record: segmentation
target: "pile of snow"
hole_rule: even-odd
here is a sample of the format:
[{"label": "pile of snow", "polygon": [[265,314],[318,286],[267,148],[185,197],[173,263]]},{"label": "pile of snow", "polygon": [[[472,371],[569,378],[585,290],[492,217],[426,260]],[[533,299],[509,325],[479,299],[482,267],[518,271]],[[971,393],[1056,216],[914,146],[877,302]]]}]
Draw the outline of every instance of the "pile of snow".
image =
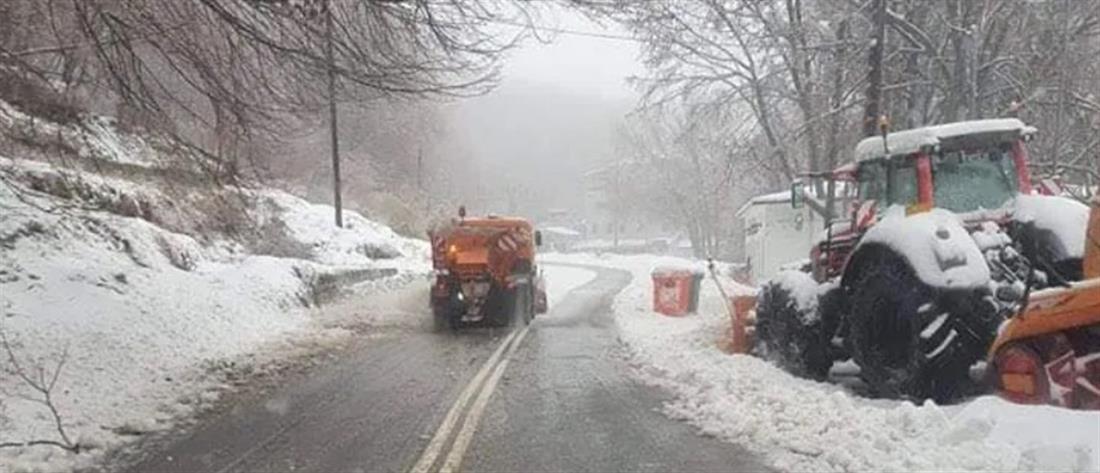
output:
[{"label": "pile of snow", "polygon": [[[342,266],[351,265],[373,265],[379,262],[385,266],[404,265],[409,261],[421,266],[430,256],[430,248],[424,240],[415,240],[400,236],[389,227],[365,218],[359,213],[345,210],[342,215],[343,227],[333,225],[334,210],[332,206],[311,203],[279,190],[267,189],[258,193],[266,200],[266,213],[261,215],[261,219],[277,218],[283,222],[293,240],[304,244],[311,248],[311,259],[323,264]],[[418,256],[411,259],[406,256]]]},{"label": "pile of snow", "polygon": [[555,265],[542,265],[544,273],[545,287],[547,295],[547,300],[548,304],[551,309],[559,302],[564,299],[567,294],[574,289],[588,283],[596,277],[596,273],[591,270],[575,267]]},{"label": "pile of snow", "polygon": [[[704,433],[760,452],[778,471],[1100,471],[1100,413],[1068,410],[1042,406],[1018,406],[987,395],[958,406],[938,406],[931,402],[918,406],[908,402],[863,399],[839,386],[796,378],[765,361],[750,356],[725,354],[716,347],[730,328],[724,304],[710,280],[704,282],[699,315],[680,318],[664,317],[652,311],[650,269],[670,263],[668,258],[647,256],[551,255],[546,260],[603,265],[628,270],[635,276],[631,284],[617,296],[614,306],[616,320],[639,377],[646,383],[664,388],[675,397],[664,406],[665,414],[695,425]],[[747,293],[754,289],[742,286],[739,290]]]},{"label": "pile of snow", "polygon": [[823,286],[818,284],[810,275],[804,272],[795,270],[780,271],[770,282],[775,284],[790,291],[790,294],[803,317],[816,316],[819,296],[825,292]]},{"label": "pile of snow", "polygon": [[1066,247],[1060,249],[1064,256],[1074,258],[1082,258],[1085,250],[1086,231],[1088,227],[1089,207],[1070,198],[1039,195],[1018,195],[1014,201],[1015,217],[1022,222],[1033,222],[1038,229],[1052,232]]}]

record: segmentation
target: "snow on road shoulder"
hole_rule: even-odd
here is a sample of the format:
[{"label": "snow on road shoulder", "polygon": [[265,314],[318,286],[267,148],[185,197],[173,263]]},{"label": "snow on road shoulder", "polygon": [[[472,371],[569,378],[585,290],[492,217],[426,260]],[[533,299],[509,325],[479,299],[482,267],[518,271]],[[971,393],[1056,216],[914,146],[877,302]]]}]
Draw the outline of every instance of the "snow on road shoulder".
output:
[{"label": "snow on road shoulder", "polygon": [[651,310],[650,269],[670,263],[669,258],[648,256],[551,255],[547,260],[593,264],[629,270],[635,279],[615,300],[616,321],[639,377],[646,383],[664,388],[674,396],[663,408],[669,416],[694,424],[703,433],[751,448],[780,471],[1100,471],[1100,413],[1011,404],[994,397],[984,396],[959,406],[915,405],[907,402],[864,399],[837,386],[796,378],[762,360],[749,356],[724,354],[716,346],[729,327],[724,305],[711,280],[704,281],[699,315],[681,318],[662,317]]},{"label": "snow on road shoulder", "polygon": [[588,283],[596,277],[596,273],[591,270],[581,268],[557,265],[552,264],[546,264],[541,266],[544,272],[548,302],[551,308],[563,299],[571,291],[576,288]]},{"label": "snow on road shoulder", "polygon": [[430,257],[430,248],[426,241],[401,237],[385,225],[372,221],[353,211],[343,211],[343,227],[335,227],[332,223],[333,208],[329,205],[315,204],[280,190],[262,189],[256,193],[265,199],[266,206],[261,206],[265,211],[258,216],[263,219],[277,219],[283,222],[293,240],[306,245],[310,248],[313,260],[319,263],[338,266],[371,265],[407,268],[410,262],[416,270],[424,268]]}]

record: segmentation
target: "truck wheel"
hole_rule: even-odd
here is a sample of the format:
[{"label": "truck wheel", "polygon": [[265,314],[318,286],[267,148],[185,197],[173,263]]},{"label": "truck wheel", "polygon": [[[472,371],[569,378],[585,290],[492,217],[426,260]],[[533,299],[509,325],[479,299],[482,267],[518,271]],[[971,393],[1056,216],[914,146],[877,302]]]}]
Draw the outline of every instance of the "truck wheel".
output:
[{"label": "truck wheel", "polygon": [[530,296],[531,291],[529,286],[519,286],[512,290],[512,323],[517,326],[525,326],[531,322],[533,314],[533,302]]},{"label": "truck wheel", "polygon": [[918,279],[907,264],[895,258],[883,257],[867,266],[852,291],[849,330],[854,361],[860,366],[861,376],[875,394],[892,398],[905,397],[917,402],[930,398],[938,402],[948,401],[957,397],[968,380],[968,368],[981,352],[965,345],[968,338],[956,328],[958,315],[941,309],[936,304],[936,291]]},{"label": "truck wheel", "polygon": [[524,324],[530,324],[535,316],[535,305],[534,286],[527,286],[524,291]]},{"label": "truck wheel", "polygon": [[794,293],[800,289],[791,287],[793,283],[814,285],[818,284],[808,275],[798,271],[767,283],[762,289],[757,310],[756,329],[756,349],[762,356],[775,362],[783,369],[795,375],[817,380],[826,379],[833,360],[829,352],[829,337],[824,334],[823,323],[816,309],[816,300],[812,307],[802,307]]},{"label": "truck wheel", "polygon": [[450,332],[456,330],[456,323],[451,311],[446,307],[434,306],[432,307],[433,315],[433,326],[434,332],[439,333]]},{"label": "truck wheel", "polygon": [[512,324],[513,318],[515,295],[514,291],[500,287],[494,284],[489,293],[484,310],[486,315],[483,323],[489,326],[498,327],[506,327]]}]

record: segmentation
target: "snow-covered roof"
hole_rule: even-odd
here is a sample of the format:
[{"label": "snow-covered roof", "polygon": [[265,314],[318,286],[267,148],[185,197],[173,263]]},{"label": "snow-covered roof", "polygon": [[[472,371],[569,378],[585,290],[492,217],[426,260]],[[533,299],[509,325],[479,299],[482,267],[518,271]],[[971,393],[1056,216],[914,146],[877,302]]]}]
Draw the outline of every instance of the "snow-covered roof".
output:
[{"label": "snow-covered roof", "polygon": [[785,203],[790,202],[791,195],[790,191],[783,191],[757,196],[749,200],[749,203],[754,204],[781,203]]},{"label": "snow-covered roof", "polygon": [[[1024,124],[1020,119],[1008,118],[1006,119],[990,119],[959,122],[911,129],[888,134],[886,144],[891,156],[905,155],[919,151],[925,147],[933,147],[940,144],[943,140],[966,135],[983,134],[1005,134],[1012,138],[1036,132],[1035,128]],[[883,137],[870,137],[861,141],[857,146],[855,152],[855,161],[861,161],[884,157]]]},{"label": "snow-covered roof", "polygon": [[755,205],[784,203],[789,203],[791,195],[789,190],[756,196],[750,199],[746,202],[736,211],[735,215],[739,217],[750,207]]},{"label": "snow-covered roof", "polygon": [[581,233],[566,227],[556,226],[552,226],[548,227],[541,228],[542,233],[554,234],[566,236],[580,236]]}]

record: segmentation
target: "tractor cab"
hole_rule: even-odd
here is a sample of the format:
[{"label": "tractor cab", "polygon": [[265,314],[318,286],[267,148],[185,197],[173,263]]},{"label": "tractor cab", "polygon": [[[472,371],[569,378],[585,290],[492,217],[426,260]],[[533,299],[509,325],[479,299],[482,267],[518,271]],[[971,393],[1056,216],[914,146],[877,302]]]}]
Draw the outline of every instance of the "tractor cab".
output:
[{"label": "tractor cab", "polygon": [[909,130],[863,140],[856,148],[856,157],[859,200],[883,208],[893,205],[901,205],[912,212],[938,207],[960,214],[999,209],[1017,194],[1031,192],[1030,174],[1027,167],[1028,157],[1025,145],[1035,130],[1016,119],[997,119],[956,123]]},{"label": "tractor cab", "polygon": [[854,163],[842,166],[831,172],[810,177],[838,182],[833,185],[840,215],[830,219],[822,242],[811,257],[815,278],[824,281],[840,274],[848,255],[864,232],[877,222],[888,207],[901,206],[910,214],[941,208],[959,215],[969,223],[1003,219],[1006,205],[1018,194],[1032,192],[1026,143],[1036,130],[1017,119],[992,119],[947,124],[897,132],[864,139],[856,146]]}]

